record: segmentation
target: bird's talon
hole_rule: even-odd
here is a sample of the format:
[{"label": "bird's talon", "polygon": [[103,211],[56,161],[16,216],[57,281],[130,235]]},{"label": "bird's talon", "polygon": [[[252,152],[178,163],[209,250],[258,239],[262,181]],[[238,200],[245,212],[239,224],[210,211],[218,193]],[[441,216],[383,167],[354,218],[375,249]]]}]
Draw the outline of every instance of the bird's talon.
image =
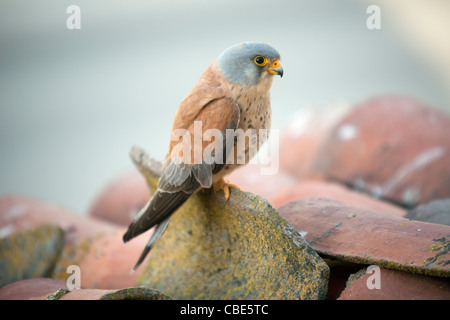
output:
[{"label": "bird's talon", "polygon": [[224,191],[225,199],[228,200],[230,195],[229,187],[228,186],[224,186],[223,191]]},{"label": "bird's talon", "polygon": [[213,189],[215,193],[216,192],[220,190],[222,190],[224,191],[225,199],[228,200],[230,196],[230,188],[235,188],[239,190],[241,190],[237,185],[233,184],[230,183],[223,179],[220,179],[218,182],[213,185]]}]

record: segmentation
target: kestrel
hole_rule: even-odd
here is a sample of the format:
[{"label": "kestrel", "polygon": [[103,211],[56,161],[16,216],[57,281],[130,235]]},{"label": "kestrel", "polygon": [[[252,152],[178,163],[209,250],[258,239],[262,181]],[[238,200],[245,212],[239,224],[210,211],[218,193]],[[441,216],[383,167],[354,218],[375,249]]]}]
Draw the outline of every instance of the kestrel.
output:
[{"label": "kestrel", "polygon": [[[201,189],[213,187],[214,191],[223,190],[227,201],[229,196],[229,187],[235,187],[224,180],[224,176],[230,173],[242,163],[247,163],[251,157],[248,144],[243,155],[236,148],[236,136],[226,140],[226,131],[232,129],[252,130],[270,129],[271,119],[270,90],[275,75],[283,76],[279,53],[269,44],[262,42],[245,42],[227,48],[204,72],[195,86],[180,104],[174,119],[170,144],[156,192],[146,205],[140,211],[123,236],[123,241],[126,242],[155,226],[156,228],[134,268],[137,269],[165,229],[173,212],[179,207],[193,194]],[[209,158],[196,161],[208,147],[211,142],[200,139],[201,150],[195,148],[197,124],[201,124],[201,133],[205,134],[209,129],[215,129],[220,135],[211,140],[223,138],[223,152],[213,152]],[[173,133],[181,131],[195,137],[182,141],[190,147],[190,154],[181,155],[180,146]],[[220,156],[220,161],[211,161],[211,156]],[[245,157],[244,161],[239,162],[238,157]]]}]

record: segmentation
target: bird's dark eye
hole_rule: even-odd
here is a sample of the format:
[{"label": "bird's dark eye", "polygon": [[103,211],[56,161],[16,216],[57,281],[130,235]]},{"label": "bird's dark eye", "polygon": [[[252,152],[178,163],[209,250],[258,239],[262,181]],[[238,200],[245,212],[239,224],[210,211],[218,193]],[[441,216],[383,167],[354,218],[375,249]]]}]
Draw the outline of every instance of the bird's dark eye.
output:
[{"label": "bird's dark eye", "polygon": [[262,67],[263,66],[265,66],[268,62],[267,58],[262,56],[256,56],[254,59],[255,64]]}]

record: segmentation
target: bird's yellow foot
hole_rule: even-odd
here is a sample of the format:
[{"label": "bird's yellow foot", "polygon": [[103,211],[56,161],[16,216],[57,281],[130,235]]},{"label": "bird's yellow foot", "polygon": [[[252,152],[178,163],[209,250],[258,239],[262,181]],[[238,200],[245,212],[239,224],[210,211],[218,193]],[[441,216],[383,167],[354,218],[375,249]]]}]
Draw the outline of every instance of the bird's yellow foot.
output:
[{"label": "bird's yellow foot", "polygon": [[230,195],[230,191],[229,188],[235,188],[239,190],[241,190],[237,185],[233,184],[230,183],[222,178],[218,181],[218,182],[213,185],[213,190],[216,192],[220,190],[223,190],[225,195],[225,199],[228,200]]}]

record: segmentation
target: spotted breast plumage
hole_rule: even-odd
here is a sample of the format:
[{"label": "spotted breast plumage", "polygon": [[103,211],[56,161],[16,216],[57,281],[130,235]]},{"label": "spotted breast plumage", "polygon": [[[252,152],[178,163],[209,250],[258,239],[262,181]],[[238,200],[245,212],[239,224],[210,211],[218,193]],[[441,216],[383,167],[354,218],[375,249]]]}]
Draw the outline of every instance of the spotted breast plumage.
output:
[{"label": "spotted breast plumage", "polygon": [[[257,132],[262,129],[270,129],[271,119],[270,90],[274,75],[283,75],[279,53],[269,44],[262,42],[244,42],[228,48],[206,69],[195,86],[179,105],[174,119],[168,153],[165,159],[163,169],[156,192],[132,222],[123,237],[124,243],[155,226],[155,230],[134,268],[138,267],[164,231],[174,211],[180,206],[193,194],[203,188],[213,188],[216,192],[223,189],[226,200],[230,195],[229,187],[236,187],[223,179],[238,166],[247,163],[253,154],[249,150],[252,144],[256,146],[256,152],[263,141],[257,141],[262,138],[257,134],[254,141],[249,141],[243,150],[238,150],[235,136],[226,140],[228,130],[238,130],[247,131],[251,129]],[[199,134],[197,125],[201,123],[201,134],[204,135],[213,128],[217,134],[210,142],[206,139],[200,141],[201,148],[195,148],[195,134]],[[205,159],[205,152],[216,139],[223,139],[221,152],[212,153],[215,158]],[[193,137],[182,141],[189,147],[189,155],[184,147],[180,153],[180,143],[175,135],[180,135],[180,131]]]}]

